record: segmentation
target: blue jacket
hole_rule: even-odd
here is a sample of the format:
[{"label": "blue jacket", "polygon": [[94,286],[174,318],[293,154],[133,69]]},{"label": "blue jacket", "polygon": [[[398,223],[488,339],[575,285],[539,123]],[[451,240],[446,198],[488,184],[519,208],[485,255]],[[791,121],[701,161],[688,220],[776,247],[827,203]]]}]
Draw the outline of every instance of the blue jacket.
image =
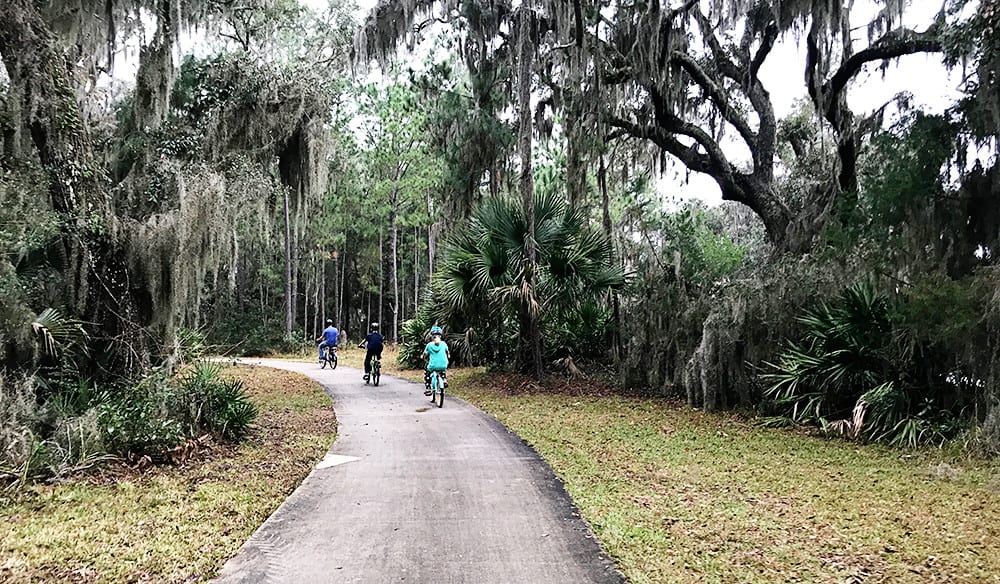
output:
[{"label": "blue jacket", "polygon": [[331,326],[324,329],[323,334],[323,342],[328,346],[336,346],[338,338],[339,332],[337,328]]},{"label": "blue jacket", "polygon": [[368,350],[373,351],[378,351],[383,348],[384,338],[382,334],[376,332],[372,332],[367,335],[365,340],[366,344]]}]

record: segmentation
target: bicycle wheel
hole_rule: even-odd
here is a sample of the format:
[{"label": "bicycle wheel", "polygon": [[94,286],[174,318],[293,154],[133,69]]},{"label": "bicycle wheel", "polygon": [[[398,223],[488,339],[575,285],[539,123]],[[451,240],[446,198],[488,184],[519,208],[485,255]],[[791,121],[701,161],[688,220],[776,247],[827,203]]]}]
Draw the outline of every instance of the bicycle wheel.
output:
[{"label": "bicycle wheel", "polygon": [[437,390],[436,394],[432,398],[434,402],[437,406],[439,408],[443,407],[444,397],[444,388],[443,384],[440,379],[440,376],[436,375],[437,381]]},{"label": "bicycle wheel", "polygon": [[327,364],[328,359],[327,358],[325,355],[324,358],[320,360],[321,364],[321,369],[325,369]]},{"label": "bicycle wheel", "polygon": [[335,352],[331,356],[331,369],[336,369],[338,363],[338,359]]},{"label": "bicycle wheel", "polygon": [[377,360],[373,364],[371,376],[373,382],[375,386],[379,386],[380,374],[380,364]]}]

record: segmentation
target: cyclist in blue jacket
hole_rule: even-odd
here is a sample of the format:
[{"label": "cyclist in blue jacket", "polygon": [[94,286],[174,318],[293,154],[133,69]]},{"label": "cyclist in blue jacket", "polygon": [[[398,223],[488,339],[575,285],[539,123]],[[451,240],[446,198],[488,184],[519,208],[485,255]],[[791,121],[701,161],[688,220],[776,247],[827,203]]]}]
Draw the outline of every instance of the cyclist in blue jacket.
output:
[{"label": "cyclist in blue jacket", "polygon": [[379,331],[379,323],[372,322],[370,326],[370,331],[364,340],[359,346],[359,348],[367,347],[366,357],[364,363],[364,381],[369,381],[371,372],[372,358],[376,356],[381,359],[384,346],[384,337]]},{"label": "cyclist in blue jacket", "polygon": [[432,371],[437,371],[443,383],[443,387],[447,388],[446,372],[449,362],[450,353],[447,343],[442,340],[443,331],[440,326],[433,326],[430,331],[433,338],[426,346],[423,354],[424,358],[428,360],[427,368],[425,372],[425,383],[427,388],[424,393],[429,397],[432,393],[430,389],[430,376]]},{"label": "cyclist in blue jacket", "polygon": [[333,326],[333,320],[327,320],[325,325],[327,325],[322,334],[317,340],[319,343],[318,349],[319,353],[319,360],[321,363],[324,359],[324,355],[323,351],[324,347],[330,347],[336,349],[339,333],[337,328]]}]

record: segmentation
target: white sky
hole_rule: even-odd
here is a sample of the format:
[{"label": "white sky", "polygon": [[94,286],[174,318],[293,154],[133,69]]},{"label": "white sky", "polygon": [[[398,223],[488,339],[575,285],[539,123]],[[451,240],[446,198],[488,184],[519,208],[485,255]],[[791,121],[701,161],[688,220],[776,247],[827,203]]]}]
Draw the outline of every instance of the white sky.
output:
[{"label": "white sky", "polygon": [[[960,95],[958,88],[961,81],[961,71],[948,72],[940,62],[940,56],[919,54],[904,57],[882,74],[877,63],[869,64],[855,79],[848,93],[849,106],[859,115],[865,115],[880,107],[901,91],[912,92],[914,106],[938,113],[950,106]],[[777,116],[781,118],[791,113],[797,100],[805,98],[804,67],[804,42],[789,35],[779,40],[760,72],[761,81],[770,92]],[[675,164],[675,169],[667,171],[658,181],[657,189],[665,199],[677,199],[698,198],[712,205],[721,202],[721,193],[713,180],[705,175],[691,173],[688,177],[680,164]],[[940,0],[910,0],[903,24],[908,27],[923,30],[930,24],[941,7]],[[876,9],[874,0],[855,0],[852,16],[855,22],[856,47],[864,47],[867,43],[865,26]],[[375,4],[376,0],[356,0],[358,20],[361,21]],[[299,0],[301,4],[318,11],[324,10],[331,0]],[[744,156],[745,149],[732,144],[725,150],[736,161]],[[417,52],[426,54],[427,48],[418,47]]]}]

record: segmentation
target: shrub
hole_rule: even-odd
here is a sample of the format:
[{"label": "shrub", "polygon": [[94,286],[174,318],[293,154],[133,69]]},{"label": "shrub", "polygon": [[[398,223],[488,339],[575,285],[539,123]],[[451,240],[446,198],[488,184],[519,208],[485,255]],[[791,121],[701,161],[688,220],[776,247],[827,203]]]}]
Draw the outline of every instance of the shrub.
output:
[{"label": "shrub", "polygon": [[828,431],[851,438],[911,447],[945,440],[961,430],[957,418],[940,404],[954,389],[942,375],[928,375],[919,338],[907,336],[897,320],[889,297],[876,291],[872,284],[856,284],[842,293],[836,301],[805,312],[799,319],[805,329],[805,342],[789,342],[776,363],[766,363],[771,370],[762,376],[768,383],[767,397],[794,422],[819,424]]},{"label": "shrub", "polygon": [[178,445],[188,436],[181,421],[171,415],[171,406],[176,403],[172,396],[174,390],[165,374],[157,372],[145,379],[134,387],[120,390],[99,406],[101,427],[104,433],[106,442],[111,451],[129,455],[158,457],[165,451]]},{"label": "shrub", "polygon": [[88,404],[74,404],[67,399],[39,401],[37,380],[30,376],[15,378],[0,375],[0,477],[11,482],[18,483],[55,476],[61,476],[90,465],[106,456],[96,410]]},{"label": "shrub", "polygon": [[188,435],[192,436],[205,431],[215,432],[229,439],[239,439],[246,435],[258,414],[258,409],[250,400],[241,381],[235,379],[225,380],[220,378],[220,366],[207,362],[198,362],[191,372],[180,379],[174,400],[178,411],[185,411],[186,415],[183,420]]},{"label": "shrub", "polygon": [[174,378],[169,378],[161,372],[154,373],[133,388],[122,392],[102,405],[101,424],[107,437],[108,443],[114,451],[134,455],[147,455],[155,458],[186,440],[207,433],[215,433],[227,439],[239,439],[247,434],[258,414],[258,409],[250,400],[241,381],[221,379],[221,366],[207,362],[198,362],[187,372]]}]

